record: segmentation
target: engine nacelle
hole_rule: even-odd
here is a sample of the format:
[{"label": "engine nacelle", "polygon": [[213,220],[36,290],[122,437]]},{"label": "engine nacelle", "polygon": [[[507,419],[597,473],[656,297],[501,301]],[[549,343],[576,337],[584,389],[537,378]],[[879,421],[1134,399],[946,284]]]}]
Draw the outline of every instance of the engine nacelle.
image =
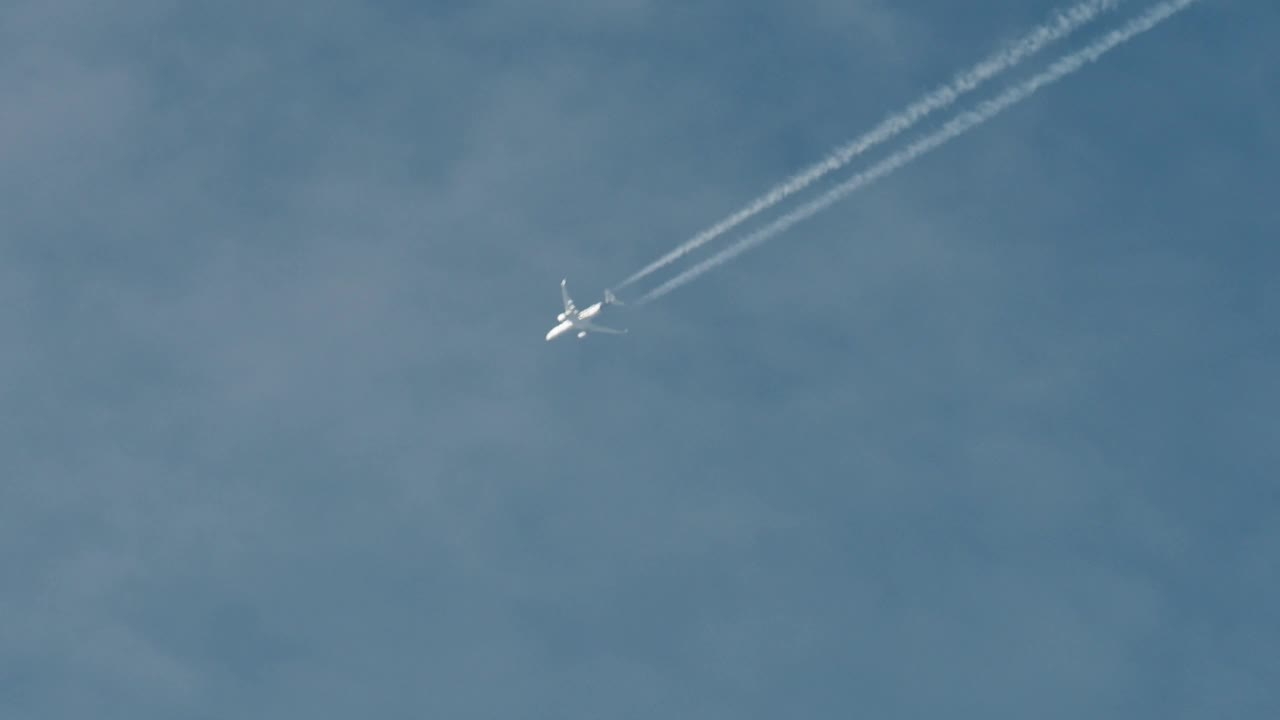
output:
[{"label": "engine nacelle", "polygon": [[562,312],[557,315],[557,321],[564,321],[566,317],[566,314]]},{"label": "engine nacelle", "polygon": [[584,331],[580,331],[577,335],[578,339],[581,339],[586,337],[588,332]]}]

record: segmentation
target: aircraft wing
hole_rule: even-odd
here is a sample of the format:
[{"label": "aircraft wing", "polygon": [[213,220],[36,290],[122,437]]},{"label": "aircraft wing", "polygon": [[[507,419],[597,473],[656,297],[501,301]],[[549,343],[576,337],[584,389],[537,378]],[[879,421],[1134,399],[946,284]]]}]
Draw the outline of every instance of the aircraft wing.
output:
[{"label": "aircraft wing", "polygon": [[628,331],[624,329],[616,329],[580,321],[574,326],[580,329],[590,332],[595,332],[609,334],[626,334]]},{"label": "aircraft wing", "polygon": [[562,280],[561,287],[561,291],[565,312],[570,313],[575,310],[575,306],[571,298],[568,293],[566,285],[568,280]]}]

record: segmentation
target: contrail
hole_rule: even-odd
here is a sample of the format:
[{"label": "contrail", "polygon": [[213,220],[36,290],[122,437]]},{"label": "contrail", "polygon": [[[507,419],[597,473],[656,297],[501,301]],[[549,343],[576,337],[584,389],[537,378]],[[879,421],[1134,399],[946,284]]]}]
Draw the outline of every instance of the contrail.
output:
[{"label": "contrail", "polygon": [[729,230],[801,190],[833,171],[842,168],[863,153],[905,131],[935,111],[947,107],[988,80],[1015,66],[1053,42],[1067,36],[1105,11],[1113,9],[1124,0],[1087,0],[1065,11],[1056,12],[1054,20],[1035,29],[1009,47],[984,60],[957,76],[950,84],[933,90],[908,106],[904,110],[885,119],[869,132],[841,147],[825,159],[798,173],[722,221],[705,230],[616,285],[615,289],[626,287],[720,236]]},{"label": "contrail", "polygon": [[1143,14],[1086,47],[1060,59],[1044,71],[971,110],[952,119],[939,130],[917,141],[870,168],[855,175],[818,198],[781,217],[772,223],[748,235],[655,288],[636,301],[637,305],[651,302],[814,215],[859,189],[885,177],[923,155],[989,120],[1008,108],[1026,99],[1039,90],[1065,77],[1137,35],[1152,29],[1163,21],[1191,5],[1198,0],[1168,0],[1152,7]]}]

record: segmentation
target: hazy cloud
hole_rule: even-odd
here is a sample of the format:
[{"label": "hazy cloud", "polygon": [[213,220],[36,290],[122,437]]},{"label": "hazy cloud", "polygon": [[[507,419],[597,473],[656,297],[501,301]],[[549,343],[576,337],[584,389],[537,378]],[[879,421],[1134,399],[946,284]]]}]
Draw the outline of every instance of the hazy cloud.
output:
[{"label": "hazy cloud", "polygon": [[977,12],[937,1],[910,8],[879,4],[481,3],[105,4],[13,2],[0,11],[0,400],[0,712],[6,717],[755,717],[848,715],[1269,717],[1276,705],[1277,506],[1272,488],[1279,444],[1273,186],[1277,143],[1270,44],[1280,14],[1257,3],[1208,3],[917,165],[699,283],[622,319],[632,335],[544,344],[564,276],[581,302],[1046,16],[1050,3]]}]

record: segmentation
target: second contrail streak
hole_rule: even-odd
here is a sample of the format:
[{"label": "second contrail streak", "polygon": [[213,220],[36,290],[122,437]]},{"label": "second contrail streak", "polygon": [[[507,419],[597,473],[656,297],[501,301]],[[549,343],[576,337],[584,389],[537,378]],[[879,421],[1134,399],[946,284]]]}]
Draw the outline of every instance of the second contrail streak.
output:
[{"label": "second contrail streak", "polygon": [[1105,11],[1113,9],[1123,0],[1086,0],[1058,14],[1053,21],[1036,28],[1012,45],[985,59],[954,78],[952,82],[928,93],[898,113],[888,117],[870,131],[841,147],[825,159],[800,172],[720,222],[698,234],[616,285],[615,289],[624,288],[660,269],[722,235],[731,229],[807,187],[828,174],[845,166],[861,154],[909,129],[933,112],[948,107],[958,99],[1005,71],[1011,69],[1053,42],[1067,36]]},{"label": "second contrail streak", "polygon": [[687,269],[639,298],[635,304],[651,302],[818,213],[852,193],[887,176],[916,159],[989,120],[1008,108],[1026,99],[1039,90],[1065,77],[1137,35],[1150,30],[1163,21],[1191,5],[1198,0],[1168,0],[1152,7],[1143,14],[1091,44],[1058,60],[1046,70],[947,122],[941,129],[920,139],[868,169],[857,174],[816,199],[790,212],[768,225],[746,236],[712,256]]}]

